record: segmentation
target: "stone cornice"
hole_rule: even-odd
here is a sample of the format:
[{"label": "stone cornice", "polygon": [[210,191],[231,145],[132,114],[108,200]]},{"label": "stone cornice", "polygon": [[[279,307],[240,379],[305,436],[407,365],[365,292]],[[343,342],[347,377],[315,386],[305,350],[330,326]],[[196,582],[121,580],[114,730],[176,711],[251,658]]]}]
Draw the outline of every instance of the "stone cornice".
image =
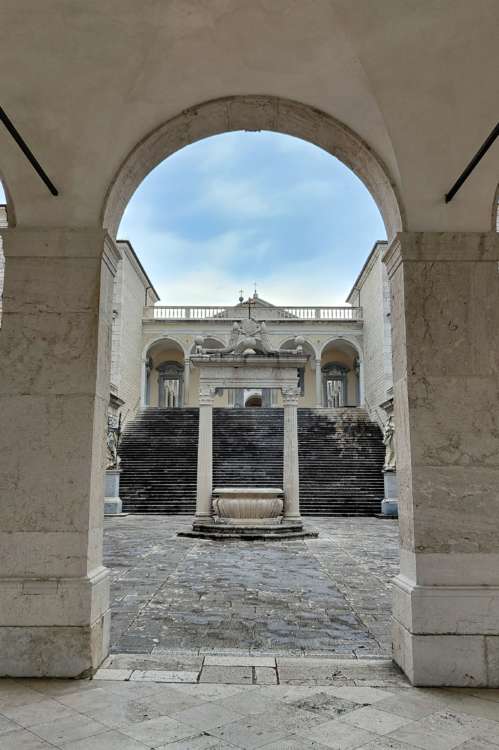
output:
[{"label": "stone cornice", "polygon": [[119,261],[123,258],[117,246],[116,242],[106,233],[104,240],[103,256],[102,257],[104,262],[111,272],[114,277],[117,272]]},{"label": "stone cornice", "polygon": [[460,232],[399,232],[384,254],[383,258],[389,277],[393,275],[402,262],[428,263],[463,262],[499,262],[499,234],[491,231],[486,233]]}]

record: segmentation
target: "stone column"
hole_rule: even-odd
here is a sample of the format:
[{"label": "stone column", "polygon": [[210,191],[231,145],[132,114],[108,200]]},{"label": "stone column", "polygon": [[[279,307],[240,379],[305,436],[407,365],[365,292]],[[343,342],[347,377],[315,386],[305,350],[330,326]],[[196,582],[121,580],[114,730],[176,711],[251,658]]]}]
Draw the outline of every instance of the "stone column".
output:
[{"label": "stone column", "polygon": [[199,396],[199,426],[197,472],[197,493],[195,522],[212,519],[212,463],[213,459],[212,452],[212,435],[213,403],[215,388],[201,386]]},{"label": "stone column", "polygon": [[189,403],[189,394],[190,372],[190,358],[186,356],[184,363],[184,370],[183,393],[182,406],[186,407]]},{"label": "stone column", "polygon": [[0,335],[0,413],[3,427],[0,439],[0,675],[74,677],[95,669],[107,655],[110,623],[108,571],[102,566],[102,541],[107,413],[109,399],[113,277],[120,256],[115,244],[100,229],[18,228],[2,231],[7,258],[2,329]]},{"label": "stone column", "polygon": [[282,388],[282,393],[284,409],[284,440],[283,463],[283,487],[285,495],[284,518],[290,521],[301,520],[299,497],[299,464],[297,418],[297,406],[299,394],[299,388],[289,387],[291,388]]},{"label": "stone column", "polygon": [[364,369],[364,360],[363,356],[359,358],[359,364],[358,383],[359,407],[365,407],[365,387],[364,380],[365,376]]},{"label": "stone column", "polygon": [[415,685],[499,686],[499,397],[498,376],[499,354],[499,236],[494,233],[401,233],[384,255],[391,282],[395,421],[401,545],[401,570],[394,587],[394,658]]},{"label": "stone column", "polygon": [[142,408],[149,405],[149,399],[148,366],[148,358],[147,356],[141,360],[140,395],[140,407]]},{"label": "stone column", "polygon": [[320,358],[315,360],[315,378],[316,400],[316,408],[320,408],[323,406],[322,389],[322,377],[321,362]]}]

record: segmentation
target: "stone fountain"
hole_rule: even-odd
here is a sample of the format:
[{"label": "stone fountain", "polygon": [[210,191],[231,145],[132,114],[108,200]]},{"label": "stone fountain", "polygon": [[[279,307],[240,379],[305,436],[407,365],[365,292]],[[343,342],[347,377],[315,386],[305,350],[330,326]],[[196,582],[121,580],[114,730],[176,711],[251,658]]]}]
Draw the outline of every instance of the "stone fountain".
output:
[{"label": "stone fountain", "polygon": [[[197,352],[191,359],[191,365],[199,369],[199,426],[196,511],[192,531],[182,532],[181,536],[197,536],[217,539],[228,538],[263,539],[317,536],[317,532],[304,529],[299,505],[299,469],[297,425],[298,381],[298,369],[305,366],[308,356],[303,354],[303,340],[298,336],[294,341],[296,348],[288,350],[274,350],[269,342],[264,322],[249,318],[234,324],[228,347],[221,349],[211,350],[203,347],[203,338],[196,339]],[[263,388],[279,389],[283,394],[284,415],[283,487],[221,487],[213,489],[212,424],[213,400],[216,392],[232,388],[240,389]]]}]

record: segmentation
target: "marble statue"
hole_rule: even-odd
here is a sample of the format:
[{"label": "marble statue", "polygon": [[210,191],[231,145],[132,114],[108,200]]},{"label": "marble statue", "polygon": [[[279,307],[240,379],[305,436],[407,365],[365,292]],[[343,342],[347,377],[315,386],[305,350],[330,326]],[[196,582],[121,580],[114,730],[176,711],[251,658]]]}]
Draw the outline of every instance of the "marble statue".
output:
[{"label": "marble statue", "polygon": [[394,436],[395,430],[392,416],[390,416],[387,421],[384,430],[383,442],[386,450],[385,456],[384,471],[394,471],[396,467],[396,462]]},{"label": "marble statue", "polygon": [[108,417],[108,425],[106,442],[107,454],[106,470],[119,469],[120,459],[118,454],[118,450],[121,434],[121,413],[118,418],[117,424],[115,424],[112,417]]},{"label": "marble statue", "polygon": [[292,350],[279,350],[274,348],[271,343],[267,330],[265,321],[257,321],[251,318],[247,318],[234,323],[231,332],[228,345],[224,348],[212,349],[204,348],[204,337],[196,337],[195,341],[196,345],[196,350],[197,354],[238,355],[252,354],[271,355],[277,355],[283,352],[291,352],[297,354],[302,353],[304,340],[301,336],[297,336],[294,340],[296,348]]}]

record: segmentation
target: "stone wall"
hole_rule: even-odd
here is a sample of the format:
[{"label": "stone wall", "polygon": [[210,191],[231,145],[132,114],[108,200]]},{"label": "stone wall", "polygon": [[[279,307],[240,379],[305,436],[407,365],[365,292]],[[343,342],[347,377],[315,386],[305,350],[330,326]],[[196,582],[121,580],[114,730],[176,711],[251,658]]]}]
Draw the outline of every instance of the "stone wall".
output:
[{"label": "stone wall", "polygon": [[142,317],[149,282],[138,265],[136,258],[128,242],[119,240],[118,244],[122,257],[115,281],[113,303],[113,335],[111,384],[119,398],[125,402],[122,410],[125,418],[133,416],[140,404],[142,341]]},{"label": "stone wall", "polygon": [[350,304],[362,306],[363,310],[364,387],[366,404],[373,418],[383,422],[385,415],[379,407],[389,396],[393,384],[391,359],[392,355],[390,315],[390,292],[388,278],[382,259],[387,246],[386,242],[377,242],[359,275],[347,300]]}]

